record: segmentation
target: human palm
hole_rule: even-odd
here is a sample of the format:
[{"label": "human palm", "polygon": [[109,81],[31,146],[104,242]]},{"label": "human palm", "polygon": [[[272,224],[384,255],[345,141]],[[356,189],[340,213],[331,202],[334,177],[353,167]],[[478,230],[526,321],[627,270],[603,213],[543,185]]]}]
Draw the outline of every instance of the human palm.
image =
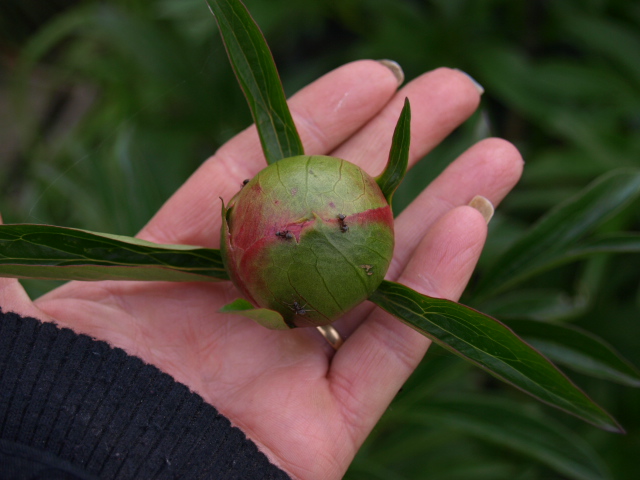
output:
[{"label": "human palm", "polygon": [[[195,391],[243,430],[274,462],[297,479],[340,479],[365,438],[428,348],[428,340],[367,301],[333,324],[347,341],[336,353],[314,328],[272,332],[243,317],[218,313],[219,308],[240,296],[231,283],[104,282],[70,282],[31,303],[14,279],[0,279],[0,304],[5,309],[51,321],[108,342],[160,368]],[[426,154],[474,111],[479,101],[479,92],[465,74],[442,68],[423,75],[397,92],[397,82],[389,69],[374,61],[360,61],[340,67],[293,96],[289,104],[306,150],[311,154],[327,154],[349,160],[376,176],[387,160],[393,129],[406,96],[413,105],[410,166]],[[424,294],[456,300],[463,291],[482,249],[487,224],[477,210],[464,206],[478,194],[497,204],[519,179],[522,162],[516,150],[506,142],[492,138],[479,143],[460,156],[395,220],[396,242],[394,258],[386,278],[401,282]],[[266,166],[255,129],[251,128],[235,137],[210,158],[158,212],[138,236],[157,243],[188,244],[219,248],[220,198],[229,199],[244,181]]]}]

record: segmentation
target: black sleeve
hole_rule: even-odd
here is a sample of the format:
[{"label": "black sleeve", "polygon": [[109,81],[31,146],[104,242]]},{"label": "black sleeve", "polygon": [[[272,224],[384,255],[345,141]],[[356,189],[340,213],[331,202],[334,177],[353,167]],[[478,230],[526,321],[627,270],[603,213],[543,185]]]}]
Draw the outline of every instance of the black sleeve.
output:
[{"label": "black sleeve", "polygon": [[0,479],[42,478],[50,479],[289,479],[287,475],[270,462],[245,435],[199,396],[158,369],[105,343],[54,325],[0,311]]}]

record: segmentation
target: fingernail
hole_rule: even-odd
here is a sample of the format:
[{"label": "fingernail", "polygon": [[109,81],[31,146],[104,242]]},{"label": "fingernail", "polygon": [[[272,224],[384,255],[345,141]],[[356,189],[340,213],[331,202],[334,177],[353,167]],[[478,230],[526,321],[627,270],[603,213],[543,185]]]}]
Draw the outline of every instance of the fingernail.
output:
[{"label": "fingernail", "polygon": [[401,66],[396,62],[392,60],[386,59],[381,59],[376,61],[388,68],[393,74],[397,80],[399,86],[404,82],[405,76]]},{"label": "fingernail", "polygon": [[456,68],[453,70],[455,70],[463,74],[470,79],[480,94],[481,95],[485,92],[484,87],[479,83],[470,75],[464,71]]},{"label": "fingernail", "polygon": [[485,197],[477,195],[467,205],[477,210],[481,213],[488,225],[494,213],[494,207],[492,203]]}]

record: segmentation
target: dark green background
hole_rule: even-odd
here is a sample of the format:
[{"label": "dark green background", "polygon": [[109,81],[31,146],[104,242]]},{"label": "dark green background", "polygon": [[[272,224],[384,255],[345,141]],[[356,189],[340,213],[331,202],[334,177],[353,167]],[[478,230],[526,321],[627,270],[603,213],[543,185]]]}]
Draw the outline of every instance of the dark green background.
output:
[{"label": "dark green background", "polygon": [[[203,0],[44,1],[4,0],[0,7],[0,207],[5,222],[42,222],[126,235],[134,234],[194,169],[222,143],[250,123],[248,110],[233,76],[213,20]],[[399,210],[460,152],[479,139],[493,134],[517,144],[527,162],[523,180],[499,209],[491,225],[490,238],[477,275],[490,268],[492,259],[543,213],[602,174],[620,167],[640,166],[640,3],[627,0],[558,0],[554,1],[472,0],[247,0],[247,5],[270,42],[288,95],[341,63],[361,58],[390,58],[402,64],[408,80],[441,65],[460,68],[473,76],[487,89],[479,112],[418,166],[402,186],[395,203]],[[637,390],[568,372],[580,386],[619,420],[629,433],[623,436],[603,432],[532,401],[435,347],[394,403],[352,466],[347,478],[422,479],[503,479],[600,478],[556,473],[531,449],[495,439],[491,427],[491,412],[516,409],[588,443],[615,479],[634,478],[640,446],[640,395]],[[499,306],[501,320],[531,318],[552,322],[571,322],[610,342],[635,365],[640,365],[640,261],[637,254],[595,258],[555,269],[504,295],[515,301]],[[452,396],[471,400],[476,416],[484,415],[488,424],[471,429],[453,421],[427,419]],[[637,202],[606,224],[602,231],[638,231],[640,216]],[[28,288],[34,296],[51,287],[51,283],[28,282]],[[474,307],[473,283],[463,300]],[[428,418],[417,425],[415,415],[424,412]],[[537,434],[522,426],[524,436]]]}]

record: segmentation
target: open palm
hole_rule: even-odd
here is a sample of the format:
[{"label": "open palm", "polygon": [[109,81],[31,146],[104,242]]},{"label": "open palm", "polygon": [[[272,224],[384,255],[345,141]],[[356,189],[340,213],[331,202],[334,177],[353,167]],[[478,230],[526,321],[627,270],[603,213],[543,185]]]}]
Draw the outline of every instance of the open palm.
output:
[{"label": "open palm", "polygon": [[[106,341],[160,368],[195,391],[243,430],[274,462],[296,478],[313,479],[341,478],[365,438],[425,353],[430,341],[366,301],[333,325],[348,341],[335,353],[314,328],[272,332],[242,317],[217,313],[219,308],[240,296],[231,283],[106,282],[71,282],[31,303],[15,280],[0,278],[0,301],[4,309],[51,321]],[[289,104],[307,153],[333,155],[355,163],[374,176],[382,170],[387,159],[393,130],[405,97],[409,97],[413,108],[410,166],[425,155],[474,111],[481,95],[467,76],[455,70],[439,69],[417,78],[398,92],[395,76],[379,62],[361,61],[340,67],[293,96]],[[396,248],[387,279],[398,281],[422,293],[456,300],[463,291],[482,249],[487,225],[478,211],[465,205],[478,194],[497,204],[515,184],[521,174],[522,160],[513,146],[499,139],[483,140],[459,157],[396,219]],[[238,191],[244,179],[252,177],[266,166],[255,129],[251,128],[232,139],[210,158],[158,212],[138,236],[157,243],[186,244],[218,248],[220,235],[220,197],[227,200]]]}]

